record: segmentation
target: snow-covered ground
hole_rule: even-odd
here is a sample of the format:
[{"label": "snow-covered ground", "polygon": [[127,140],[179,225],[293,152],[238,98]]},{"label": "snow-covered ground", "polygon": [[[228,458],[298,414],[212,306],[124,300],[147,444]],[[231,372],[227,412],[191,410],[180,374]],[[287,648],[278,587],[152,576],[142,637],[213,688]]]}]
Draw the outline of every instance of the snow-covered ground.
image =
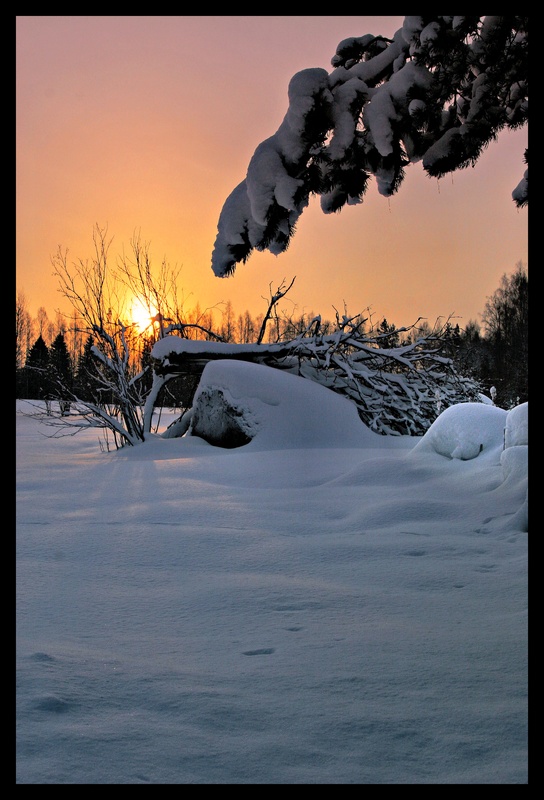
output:
[{"label": "snow-covered ground", "polygon": [[[528,781],[527,724],[527,404],[510,412],[485,404],[464,404],[445,410],[423,438],[378,436],[351,417],[345,400],[307,381],[260,367],[259,380],[241,363],[210,370],[208,384],[229,389],[252,421],[254,439],[246,446],[226,451],[193,436],[167,440],[154,435],[142,446],[107,452],[97,430],[53,440],[50,428],[28,414],[33,406],[18,400],[16,417],[17,479],[16,627],[17,701],[16,781],[22,784],[524,784]],[[162,429],[174,418],[163,413]]]}]

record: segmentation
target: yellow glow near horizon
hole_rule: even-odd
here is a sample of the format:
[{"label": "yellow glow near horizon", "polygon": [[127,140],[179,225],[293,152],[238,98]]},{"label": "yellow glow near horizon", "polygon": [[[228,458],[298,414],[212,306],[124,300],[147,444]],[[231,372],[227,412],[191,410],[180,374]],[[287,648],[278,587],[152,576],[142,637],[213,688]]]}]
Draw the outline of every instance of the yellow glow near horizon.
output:
[{"label": "yellow glow near horizon", "polygon": [[149,307],[139,299],[137,297],[132,304],[131,315],[132,322],[137,328],[138,333],[144,333],[148,328],[151,332],[152,324],[152,320],[158,312],[154,307]]}]

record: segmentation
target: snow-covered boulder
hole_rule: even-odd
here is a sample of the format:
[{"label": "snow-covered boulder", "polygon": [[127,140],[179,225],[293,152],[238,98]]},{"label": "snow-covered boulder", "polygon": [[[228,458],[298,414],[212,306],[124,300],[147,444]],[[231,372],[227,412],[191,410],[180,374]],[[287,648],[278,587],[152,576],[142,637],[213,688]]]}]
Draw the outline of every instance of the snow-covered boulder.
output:
[{"label": "snow-covered boulder", "polygon": [[229,447],[247,445],[252,448],[279,449],[325,447],[354,447],[375,445],[384,438],[369,429],[360,419],[355,404],[316,382],[271,367],[235,360],[225,359],[210,362],[206,365],[194,398],[191,423],[187,435],[198,436],[215,445]]},{"label": "snow-covered boulder", "polygon": [[428,430],[414,448],[413,452],[419,453],[423,451],[432,452],[451,459],[470,460],[483,453],[487,455],[494,451],[500,452],[503,447],[506,422],[508,412],[495,406],[482,403],[458,403],[445,409],[432,424]]},{"label": "snow-covered boulder", "polygon": [[194,400],[191,427],[191,434],[204,439],[211,444],[229,448],[238,447],[249,443],[256,432],[257,421],[251,413],[239,403],[234,402],[224,388],[203,385]]}]

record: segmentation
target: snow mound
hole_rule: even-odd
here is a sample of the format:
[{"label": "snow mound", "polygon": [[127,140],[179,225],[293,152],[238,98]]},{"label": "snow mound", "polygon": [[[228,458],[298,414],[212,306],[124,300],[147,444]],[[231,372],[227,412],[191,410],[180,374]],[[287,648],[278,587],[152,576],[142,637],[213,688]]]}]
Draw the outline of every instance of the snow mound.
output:
[{"label": "snow mound", "polygon": [[500,408],[482,403],[461,403],[446,408],[433,423],[413,449],[412,453],[433,452],[450,459],[471,460],[483,454],[488,455],[502,450],[504,442],[504,434],[508,412]]},{"label": "snow mound", "polygon": [[291,449],[295,448],[376,446],[383,438],[369,429],[360,419],[355,405],[349,400],[310,380],[266,366],[235,360],[225,359],[209,362],[204,369],[193,403],[193,417],[187,435],[198,436],[213,444],[227,447],[244,446],[253,449]]},{"label": "snow mound", "polygon": [[501,453],[500,460],[504,481],[514,484],[520,484],[527,481],[528,471],[528,445],[516,445],[506,449]]},{"label": "snow mound", "polygon": [[515,515],[508,523],[510,530],[514,525],[518,530],[528,531],[528,403],[526,402],[511,409],[507,414],[504,436],[504,449],[500,457],[503,479],[503,486],[522,497],[521,503]]},{"label": "snow mound", "polygon": [[505,431],[505,437],[504,444],[505,448],[521,445],[528,445],[528,403],[526,402],[513,408],[507,413]]}]

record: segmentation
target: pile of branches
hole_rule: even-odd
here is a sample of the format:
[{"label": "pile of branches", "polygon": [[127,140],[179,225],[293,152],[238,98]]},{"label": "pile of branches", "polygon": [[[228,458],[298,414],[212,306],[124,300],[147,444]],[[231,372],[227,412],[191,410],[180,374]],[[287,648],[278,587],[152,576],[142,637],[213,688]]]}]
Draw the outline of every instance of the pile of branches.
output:
[{"label": "pile of branches", "polygon": [[323,385],[353,401],[357,407],[360,418],[372,430],[383,435],[423,435],[443,409],[461,402],[480,401],[480,388],[476,381],[458,374],[451,356],[452,343],[447,323],[425,335],[407,337],[407,343],[393,347],[387,346],[391,337],[417,329],[417,323],[410,327],[379,334],[364,333],[365,318],[337,316],[337,329],[333,334],[319,335],[321,317],[315,317],[304,332],[290,343],[290,354],[276,365]]}]

